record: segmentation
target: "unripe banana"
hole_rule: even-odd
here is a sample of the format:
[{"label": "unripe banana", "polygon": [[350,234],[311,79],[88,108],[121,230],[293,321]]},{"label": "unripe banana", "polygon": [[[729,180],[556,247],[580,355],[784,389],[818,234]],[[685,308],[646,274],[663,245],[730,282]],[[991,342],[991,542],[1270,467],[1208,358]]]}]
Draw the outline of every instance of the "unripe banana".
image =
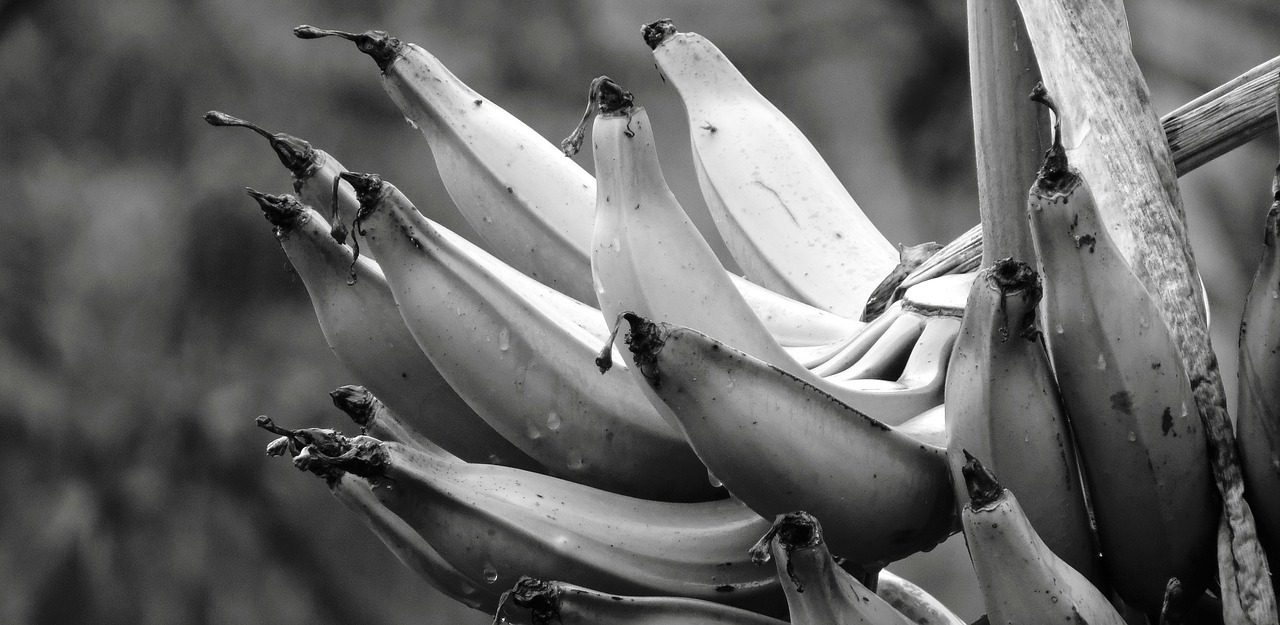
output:
[{"label": "unripe banana", "polygon": [[1095,513],[1104,569],[1123,600],[1148,614],[1158,614],[1167,581],[1175,576],[1194,594],[1205,584],[1211,567],[1220,504],[1215,494],[1203,427],[1176,344],[1154,300],[1121,255],[1102,222],[1087,183],[1067,161],[1059,126],[1055,123],[1055,142],[1028,197],[1033,239],[1045,281],[1044,318],[1054,368],[1079,449],[1086,482]]},{"label": "unripe banana", "polygon": [[380,502],[367,481],[349,473],[343,473],[328,482],[331,493],[361,519],[398,559],[443,594],[476,610],[491,612],[498,608],[500,596],[493,588],[460,573],[403,520]]},{"label": "unripe banana", "polygon": [[494,622],[509,625],[547,625],[554,623],[592,625],[785,625],[785,621],[745,610],[703,600],[680,597],[646,597],[613,595],[563,582],[523,577],[510,590],[503,594],[503,600],[496,610]]},{"label": "unripe banana", "polygon": [[1077,625],[1125,625],[1125,621],[1092,583],[1055,554],[1041,539],[1012,493],[1001,486],[977,460],[970,455],[963,476],[970,499],[962,510],[965,538],[987,609],[987,619],[991,625],[1032,625],[1058,623]]},{"label": "unripe banana", "polygon": [[920,625],[969,625],[937,599],[916,584],[885,569],[880,571],[877,579],[876,594],[899,612],[906,616],[910,622]]},{"label": "unripe banana", "polygon": [[734,500],[685,504],[658,502],[618,495],[549,476],[492,465],[470,464],[436,457],[399,444],[331,435],[316,445],[300,439],[294,465],[328,479],[345,471],[368,479],[379,501],[406,522],[458,572],[484,581],[489,588],[506,587],[522,576],[553,577],[575,584],[589,584],[600,592],[648,596],[684,596],[717,602],[775,615],[785,615],[785,599],[775,577],[751,565],[747,551],[768,528],[770,523]]},{"label": "unripe banana", "polygon": [[678,33],[669,19],[644,26],[643,33],[661,73],[678,91],[687,113],[695,167],[708,208],[732,255],[749,278],[781,293],[849,318],[858,318],[876,285],[898,264],[897,251],[866,216],[811,143],[789,119],[757,92],[715,45],[696,33]]},{"label": "unripe banana", "polygon": [[277,239],[307,289],[325,339],[341,363],[361,381],[434,442],[465,459],[538,469],[542,466],[505,439],[476,415],[450,386],[418,346],[404,323],[382,272],[371,260],[354,258],[351,249],[331,238],[329,226],[320,215],[291,197],[264,194],[249,191],[274,226]]},{"label": "unripe banana", "polygon": [[721,498],[723,493],[708,483],[704,468],[676,430],[667,425],[624,372],[601,375],[589,366],[602,339],[563,319],[554,302],[568,298],[519,273],[419,213],[397,188],[372,175],[343,173],[356,189],[362,206],[358,223],[359,234],[380,257],[395,300],[410,332],[444,377],[482,418],[554,474],[616,492],[665,500],[688,501]]},{"label": "unripe banana", "polygon": [[415,430],[403,421],[380,400],[365,387],[354,385],[346,385],[329,392],[335,406],[349,416],[361,429],[362,434],[384,441],[399,443],[416,448],[424,452],[446,458],[457,458]]},{"label": "unripe banana", "polygon": [[[383,87],[404,114],[420,129],[430,145],[442,180],[460,212],[505,262],[583,302],[595,303],[590,260],[592,226],[596,199],[596,181],[575,162],[531,128],[460,81],[438,59],[420,47],[399,40],[381,31],[353,34],[302,26],[294,30],[299,37],[339,36],[354,41],[359,49],[372,57],[382,71]],[[854,333],[859,323],[802,303],[734,276],[733,283],[784,346],[824,345]]]},{"label": "unripe banana", "polygon": [[770,516],[802,508],[826,519],[827,539],[833,551],[860,565],[881,565],[934,546],[956,530],[956,509],[943,450],[916,440],[852,408],[793,375],[694,330],[624,314],[630,325],[630,349],[647,385],[669,407],[698,456],[729,491],[762,516]]},{"label": "unripe banana", "polygon": [[779,514],[772,527],[751,550],[753,561],[761,565],[773,560],[787,598],[791,625],[910,625],[916,621],[909,619],[843,569],[837,565],[825,542],[821,525],[813,515],[803,511]]},{"label": "unripe banana", "polygon": [[946,383],[947,437],[953,484],[960,501],[966,493],[961,471],[966,463],[964,452],[988,459],[986,464],[1006,477],[1005,485],[1016,492],[1035,493],[1025,504],[1028,519],[1051,550],[1087,578],[1099,581],[1097,553],[1067,415],[1036,322],[1036,312],[1042,293],[1039,275],[1026,263],[1006,258],[981,272],[970,294]]},{"label": "unripe banana", "polygon": [[1275,200],[1267,216],[1263,252],[1247,298],[1239,336],[1239,370],[1237,436],[1246,494],[1256,520],[1259,538],[1273,567],[1280,563],[1280,255],[1277,251],[1277,238],[1280,234],[1280,168],[1278,168],[1273,192]]}]

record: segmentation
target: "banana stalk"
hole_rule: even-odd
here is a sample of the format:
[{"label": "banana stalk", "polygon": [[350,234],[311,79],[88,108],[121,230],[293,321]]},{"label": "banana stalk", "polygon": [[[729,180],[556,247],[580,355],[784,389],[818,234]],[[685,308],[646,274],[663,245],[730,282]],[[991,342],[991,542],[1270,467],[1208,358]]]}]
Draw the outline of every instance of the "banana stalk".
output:
[{"label": "banana stalk", "polygon": [[1097,583],[1101,578],[1096,555],[1097,551],[1076,459],[1076,452],[1069,423],[1040,332],[1036,328],[1036,312],[1041,296],[1040,277],[1028,264],[1005,258],[980,272],[969,297],[946,382],[947,438],[952,477],[958,501],[966,495],[962,473],[966,453],[989,459],[987,464],[1006,477],[1006,484],[1015,491],[1036,494],[1026,500],[1027,517],[1050,549],[1083,575]]}]

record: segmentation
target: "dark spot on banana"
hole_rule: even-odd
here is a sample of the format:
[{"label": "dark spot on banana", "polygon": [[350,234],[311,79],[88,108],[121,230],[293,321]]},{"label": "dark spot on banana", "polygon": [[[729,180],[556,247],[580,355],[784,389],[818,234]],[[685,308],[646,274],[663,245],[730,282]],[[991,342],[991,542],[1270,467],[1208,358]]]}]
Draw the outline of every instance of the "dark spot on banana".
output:
[{"label": "dark spot on banana", "polygon": [[[1162,413],[1161,422],[1162,431],[1164,435],[1169,435],[1173,428],[1173,418],[1170,407],[1166,407]],[[1176,433],[1174,433],[1175,437]]]},{"label": "dark spot on banana", "polygon": [[725,584],[716,587],[715,590],[718,592],[732,592],[736,590],[735,586],[731,584]]},{"label": "dark spot on banana", "polygon": [[1126,414],[1132,415],[1132,397],[1128,391],[1122,390],[1110,396],[1111,405],[1113,410],[1117,410]]}]

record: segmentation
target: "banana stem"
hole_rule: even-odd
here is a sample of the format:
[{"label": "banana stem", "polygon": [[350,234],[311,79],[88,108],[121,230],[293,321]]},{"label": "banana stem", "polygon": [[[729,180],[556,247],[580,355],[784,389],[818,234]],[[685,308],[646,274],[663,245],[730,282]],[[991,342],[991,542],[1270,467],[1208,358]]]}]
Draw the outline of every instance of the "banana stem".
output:
[{"label": "banana stem", "polygon": [[512,588],[503,593],[493,619],[493,625],[498,625],[504,617],[505,608],[508,600],[519,607],[530,610],[531,622],[537,625],[547,624],[560,621],[560,606],[562,590],[553,582],[522,576]]},{"label": "banana stem", "polygon": [[[349,272],[348,284],[355,284],[357,277],[355,267],[360,255],[360,248],[356,234],[364,235],[360,227],[360,222],[378,207],[383,195],[384,183],[377,174],[358,173],[347,171],[340,173],[334,183],[334,196],[339,182],[344,181],[351,185],[356,194],[359,207],[350,231],[353,256]],[[337,238],[338,233],[331,231],[331,235]]]},{"label": "banana stem", "polygon": [[586,135],[586,127],[594,115],[629,115],[634,105],[634,97],[605,75],[593,79],[590,87],[587,107],[581,120],[569,136],[560,142],[562,152],[569,157],[576,155],[580,150]]},{"label": "banana stem", "polygon": [[403,43],[398,39],[381,30],[372,30],[357,34],[343,31],[323,29],[307,25],[301,25],[294,28],[293,33],[300,39],[315,39],[332,36],[349,40],[355,43],[358,49],[372,58],[378,66],[381,71],[386,72],[391,63],[397,58],[404,47]]},{"label": "banana stem", "polygon": [[1215,89],[1185,104],[1162,118],[1163,126],[1174,160],[1178,175],[1183,175],[1249,141],[1277,124],[1277,118],[1269,114],[1271,105],[1270,95],[1280,83],[1280,55],[1263,63]]},{"label": "banana stem", "polygon": [[254,124],[218,111],[209,111],[202,117],[206,122],[215,127],[241,127],[246,128],[266,138],[283,165],[296,177],[306,177],[317,165],[318,155],[307,141],[284,133],[271,133]]},{"label": "banana stem", "polygon": [[651,49],[655,49],[669,38],[678,32],[674,25],[672,19],[665,18],[646,25],[642,27],[642,34],[645,42]]},{"label": "banana stem", "polygon": [[300,223],[306,214],[302,206],[293,196],[268,194],[260,192],[252,188],[246,187],[246,192],[257,201],[267,220],[277,228],[277,236],[282,236]]},{"label": "banana stem", "polygon": [[975,510],[981,509],[994,504],[1000,497],[1005,490],[990,471],[982,465],[980,461],[966,450],[962,450],[966,461],[961,470],[970,499],[969,506]]}]

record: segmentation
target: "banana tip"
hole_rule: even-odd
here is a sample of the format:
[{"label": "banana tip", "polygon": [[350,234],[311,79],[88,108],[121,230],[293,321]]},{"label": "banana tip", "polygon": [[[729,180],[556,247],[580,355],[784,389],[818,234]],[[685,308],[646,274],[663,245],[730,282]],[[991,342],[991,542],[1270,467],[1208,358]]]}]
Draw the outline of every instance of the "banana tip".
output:
[{"label": "banana tip", "polygon": [[670,37],[678,32],[670,18],[663,18],[642,27],[642,35],[646,44],[652,49],[655,49]]}]

